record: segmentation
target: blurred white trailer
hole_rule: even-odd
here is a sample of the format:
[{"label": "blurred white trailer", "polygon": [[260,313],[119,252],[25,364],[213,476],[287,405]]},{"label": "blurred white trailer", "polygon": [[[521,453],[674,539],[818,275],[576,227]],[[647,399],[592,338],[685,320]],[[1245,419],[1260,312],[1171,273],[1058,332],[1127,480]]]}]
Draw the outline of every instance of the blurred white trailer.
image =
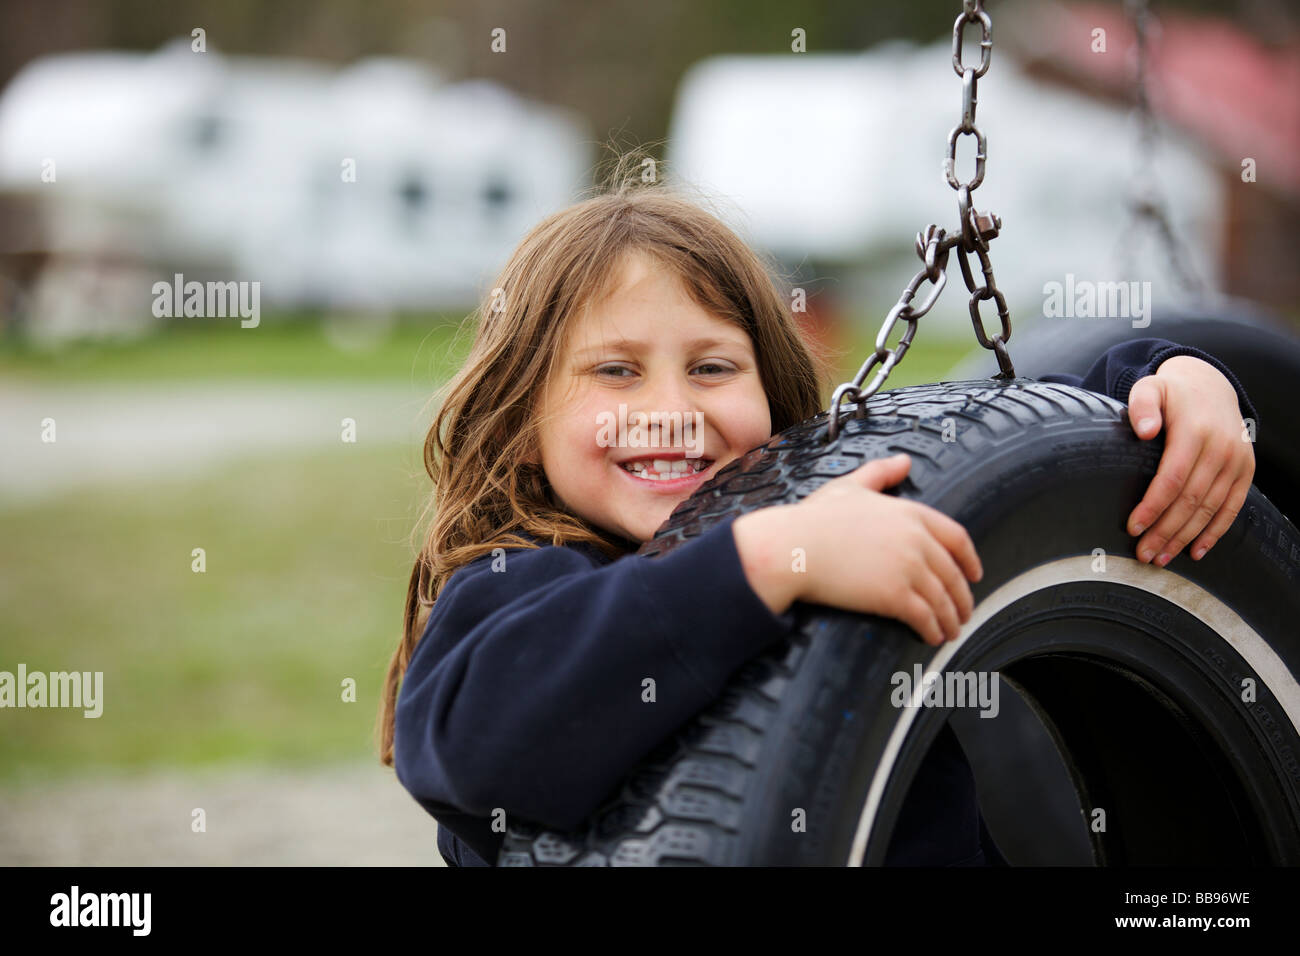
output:
[{"label": "blurred white trailer", "polygon": [[[674,174],[714,197],[730,222],[748,238],[809,278],[815,272],[839,301],[888,308],[920,265],[911,247],[916,233],[932,221],[949,230],[957,225],[956,195],[943,178],[942,163],[949,131],[960,119],[961,83],[951,67],[951,43],[922,46],[894,42],[858,54],[725,56],[703,60],[686,73],[678,89],[667,159]],[[1119,262],[1117,246],[1126,221],[1125,203],[1136,162],[1136,129],[1127,111],[1031,78],[1001,49],[979,84],[977,122],[989,141],[986,178],[974,194],[976,208],[1001,215],[1005,227],[990,251],[997,280],[1015,310],[1042,303],[1044,283],[1066,277],[1101,279],[1123,275],[1151,280],[1155,297],[1173,293],[1170,277],[1150,236],[1138,244],[1148,257]],[[1167,134],[1154,166],[1197,271],[1214,285],[1221,260],[1223,185],[1209,156],[1188,139]],[[933,315],[943,324],[969,323],[966,291],[959,281],[944,292]],[[964,182],[974,173],[973,137],[959,139],[957,173]],[[884,311],[869,317],[876,327]]]},{"label": "blurred white trailer", "polygon": [[408,60],[370,59],[337,71],[312,62],[196,53],[184,39],[152,53],[92,52],[45,57],[26,66],[0,95],[0,192],[34,201],[50,259],[51,303],[88,267],[135,290],[142,278],[169,279],[174,269],[206,278],[261,282],[262,307],[324,306],[337,309],[459,308],[473,304],[524,232],[542,217],[572,201],[587,184],[592,154],[585,128],[574,113],[526,101],[487,80],[444,84],[436,72]]}]

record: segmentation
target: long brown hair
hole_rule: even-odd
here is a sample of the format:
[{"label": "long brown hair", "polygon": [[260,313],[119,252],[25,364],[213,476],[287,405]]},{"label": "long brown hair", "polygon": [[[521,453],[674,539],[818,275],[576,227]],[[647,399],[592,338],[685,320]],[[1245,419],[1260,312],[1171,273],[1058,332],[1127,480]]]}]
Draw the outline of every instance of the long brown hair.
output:
[{"label": "long brown hair", "polygon": [[438,391],[442,404],[424,442],[423,459],[433,487],[419,521],[433,515],[409,581],[401,639],[391,659],[384,684],[377,737],[382,764],[392,766],[395,710],[401,681],[440,590],[454,570],[499,547],[538,547],[522,534],[535,535],[556,545],[588,543],[615,558],[628,552],[628,543],[562,509],[537,461],[539,420],[534,404],[558,361],[569,320],[610,291],[626,252],[645,251],[680,277],[696,302],[713,315],[732,322],[750,334],[768,403],[774,434],[819,412],[828,357],[803,340],[785,294],[774,286],[775,263],[751,250],[729,227],[679,190],[646,180],[647,161],[631,153],[617,158],[604,190],[540,221],[522,240],[478,308],[475,337],[464,366]]}]

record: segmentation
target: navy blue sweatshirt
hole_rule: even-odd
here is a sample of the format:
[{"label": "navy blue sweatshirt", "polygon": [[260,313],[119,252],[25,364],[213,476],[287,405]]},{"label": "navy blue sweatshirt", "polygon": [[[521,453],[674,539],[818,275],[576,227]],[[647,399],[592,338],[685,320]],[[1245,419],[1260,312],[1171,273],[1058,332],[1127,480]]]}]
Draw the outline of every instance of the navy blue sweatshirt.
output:
[{"label": "navy blue sweatshirt", "polygon": [[[394,765],[399,781],[438,822],[438,849],[448,865],[494,865],[504,835],[491,829],[494,812],[566,831],[583,823],[648,752],[718,697],[738,667],[792,632],[793,609],[776,616],[749,586],[731,530],[734,515],[669,553],[650,559],[630,552],[614,560],[587,545],[506,549],[499,560],[487,554],[453,571],[435,602],[401,684],[396,710]],[[919,770],[886,862],[892,865],[977,865],[1001,861],[979,814],[972,773],[951,730],[946,727]],[[1041,380],[1077,385],[1125,401],[1134,382],[1175,354],[1192,354],[1218,367],[1235,385],[1244,416],[1258,418],[1234,374],[1210,355],[1160,339],[1136,339],[1108,349],[1085,376],[1050,375]],[[641,702],[642,681],[648,676],[656,681],[656,704]]]}]

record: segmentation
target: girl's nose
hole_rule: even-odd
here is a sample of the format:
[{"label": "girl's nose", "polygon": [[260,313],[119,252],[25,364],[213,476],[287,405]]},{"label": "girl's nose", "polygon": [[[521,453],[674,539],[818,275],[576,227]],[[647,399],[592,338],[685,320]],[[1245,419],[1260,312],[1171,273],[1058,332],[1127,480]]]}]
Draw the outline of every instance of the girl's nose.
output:
[{"label": "girl's nose", "polygon": [[676,377],[670,379],[666,377],[642,393],[643,401],[630,410],[642,413],[652,434],[657,433],[660,447],[678,447],[698,439],[697,416],[698,409],[687,383]]}]

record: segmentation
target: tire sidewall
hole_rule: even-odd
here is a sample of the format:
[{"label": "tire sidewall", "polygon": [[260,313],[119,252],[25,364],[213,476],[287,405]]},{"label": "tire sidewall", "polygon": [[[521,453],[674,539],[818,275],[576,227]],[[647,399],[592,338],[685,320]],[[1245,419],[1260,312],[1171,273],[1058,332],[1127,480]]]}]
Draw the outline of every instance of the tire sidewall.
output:
[{"label": "tire sidewall", "polygon": [[[747,805],[748,825],[756,835],[736,863],[775,862],[809,865],[845,864],[867,797],[891,736],[908,715],[891,703],[892,675],[933,668],[942,656],[948,669],[964,670],[979,646],[977,633],[936,652],[898,621],[817,607],[799,610],[810,656],[782,700],[781,732],[768,741],[753,799]],[[1015,441],[948,469],[949,480],[922,481],[924,493],[904,488],[900,495],[929,504],[966,526],[989,573],[972,588],[977,610],[1001,586],[1030,569],[1068,556],[1101,554],[1131,560],[1137,540],[1125,531],[1126,518],[1157,472],[1163,441],[1140,441],[1124,421],[1057,421],[1026,427]],[[1292,622],[1300,620],[1297,580],[1300,546],[1295,528],[1253,487],[1240,515],[1224,537],[1198,562],[1180,553],[1163,572],[1181,576],[1230,607],[1271,646],[1292,675],[1300,673],[1300,642]],[[882,863],[901,800],[945,716],[939,709],[916,710],[908,735],[888,768],[888,792],[880,801],[864,863]],[[1220,655],[1226,686],[1244,672],[1266,688],[1268,682],[1218,637],[1213,649],[1181,641],[1180,652],[1190,658]],[[1270,694],[1253,719],[1274,722],[1300,754],[1294,726]],[[807,832],[793,831],[789,822],[795,810],[805,810]]]}]

